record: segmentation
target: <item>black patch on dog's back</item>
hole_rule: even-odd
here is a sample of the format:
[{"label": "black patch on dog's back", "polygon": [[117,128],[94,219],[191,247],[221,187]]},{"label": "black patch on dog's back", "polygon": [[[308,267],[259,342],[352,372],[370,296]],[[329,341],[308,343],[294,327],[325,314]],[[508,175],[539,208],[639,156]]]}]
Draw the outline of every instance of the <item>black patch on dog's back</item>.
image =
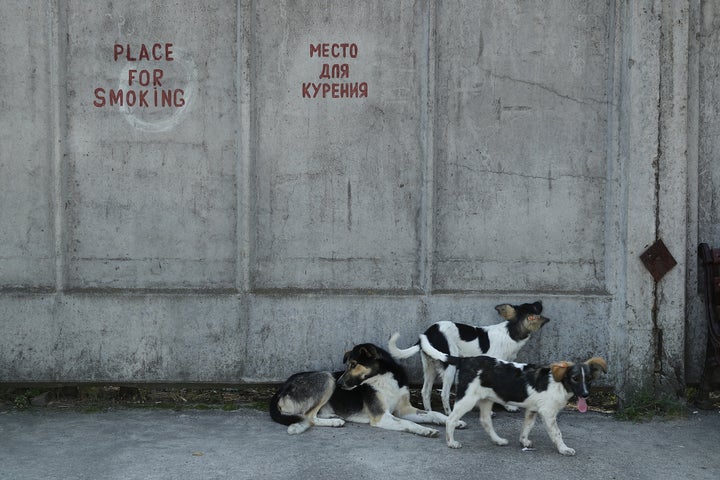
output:
[{"label": "black patch on dog's back", "polygon": [[532,378],[528,378],[531,380],[530,385],[537,391],[546,391],[548,388],[550,380],[550,375],[551,369],[548,367],[539,367],[533,370],[534,374]]},{"label": "black patch on dog's back", "polygon": [[456,328],[458,329],[458,333],[461,340],[468,342],[474,341],[477,337],[476,328],[472,326],[465,324],[459,323],[455,323]]},{"label": "black patch on dog's back", "polygon": [[528,398],[527,387],[529,386],[538,391],[547,390],[549,383],[550,367],[541,367],[531,364],[517,366],[511,363],[499,361],[493,357],[483,356],[461,358],[459,362],[459,373],[458,398],[463,397],[470,383],[479,377],[482,387],[492,388],[499,397],[506,402],[521,402]]},{"label": "black patch on dog's back", "polygon": [[[489,338],[486,330],[481,327],[475,327],[470,325],[459,323],[455,323],[460,339],[466,342],[473,342],[477,341],[481,352],[485,353],[489,350],[490,346]],[[442,353],[448,353],[447,351]]]},{"label": "black patch on dog's back", "polygon": [[489,337],[487,331],[483,328],[476,328],[477,340],[481,351],[484,353],[488,351],[490,347],[490,342]]},{"label": "black patch on dog's back", "polygon": [[466,342],[472,342],[477,341],[481,352],[486,353],[490,347],[490,341],[486,330],[481,327],[475,327],[470,325],[459,323],[455,323],[460,339]]},{"label": "black patch on dog's back", "polygon": [[432,346],[441,352],[448,354],[449,352],[449,347],[446,336],[440,332],[438,324],[433,324],[425,331],[425,335]]}]

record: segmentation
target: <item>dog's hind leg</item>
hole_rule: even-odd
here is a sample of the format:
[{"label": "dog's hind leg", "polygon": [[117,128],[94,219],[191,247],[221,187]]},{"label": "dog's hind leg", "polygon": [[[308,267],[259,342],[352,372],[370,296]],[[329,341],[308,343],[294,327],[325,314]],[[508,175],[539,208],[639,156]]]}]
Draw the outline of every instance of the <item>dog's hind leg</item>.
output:
[{"label": "dog's hind leg", "polygon": [[455,380],[455,376],[457,369],[454,365],[447,365],[443,374],[442,379],[442,386],[441,397],[444,410],[447,416],[451,413],[450,401],[450,392]]},{"label": "dog's hind leg", "polygon": [[313,425],[324,426],[340,426],[344,425],[344,421],[340,420],[341,424],[336,421],[340,419],[317,418],[317,416],[320,411],[328,402],[335,390],[335,378],[328,372],[322,372],[312,377],[315,382],[315,386],[319,389],[321,394],[317,400],[303,415],[303,420],[288,426],[288,434],[299,434],[304,432]]},{"label": "dog's hind leg", "polygon": [[529,410],[526,410],[525,417],[520,438],[520,442],[523,447],[528,448],[532,447],[532,442],[529,438],[529,434],[535,423],[537,415],[537,412]]},{"label": "dog's hind leg", "polygon": [[493,443],[497,445],[503,446],[508,444],[508,440],[499,436],[494,429],[492,418],[492,408],[494,401],[485,399],[479,402],[480,412],[480,422],[486,432],[490,437]]},{"label": "dog's hind leg", "polygon": [[571,456],[575,455],[575,450],[569,447],[564,443],[561,432],[557,424],[557,419],[556,414],[545,415],[541,412],[540,414],[542,418],[548,434],[558,450],[562,455]]},{"label": "dog's hind leg", "polygon": [[437,374],[434,361],[423,352],[421,355],[423,370],[423,374],[424,378],[421,392],[423,403],[423,408],[428,411],[432,410],[431,400],[432,390]]}]

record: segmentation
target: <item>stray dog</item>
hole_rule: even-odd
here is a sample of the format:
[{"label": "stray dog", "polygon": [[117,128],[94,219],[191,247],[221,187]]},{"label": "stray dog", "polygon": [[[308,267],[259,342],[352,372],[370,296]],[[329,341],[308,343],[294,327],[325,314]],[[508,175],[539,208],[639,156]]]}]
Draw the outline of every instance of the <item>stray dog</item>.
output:
[{"label": "stray dog", "polygon": [[540,315],[542,311],[542,303],[539,301],[515,306],[507,304],[496,305],[495,309],[506,321],[499,324],[479,327],[447,321],[441,321],[432,325],[420,336],[420,340],[410,348],[400,350],[396,344],[399,333],[393,334],[389,341],[389,351],[395,359],[405,359],[421,351],[424,377],[422,390],[423,408],[432,411],[431,402],[432,387],[437,376],[442,375],[442,385],[441,398],[445,414],[450,414],[450,391],[454,382],[456,370],[454,366],[432,358],[421,346],[423,338],[436,350],[454,356],[464,357],[485,355],[510,361],[515,359],[520,349],[526,344],[532,333],[538,331],[550,320]]},{"label": "stray dog", "polygon": [[467,357],[453,357],[438,351],[428,344],[423,344],[423,350],[439,360],[458,366],[459,374],[458,395],[453,409],[446,423],[446,440],[449,447],[460,449],[461,445],[453,436],[456,423],[477,404],[480,409],[480,423],[496,445],[507,445],[509,441],[498,436],[493,427],[492,418],[492,407],[494,403],[526,408],[526,412],[519,442],[528,449],[532,444],[528,437],[539,413],[548,433],[559,452],[564,455],[574,455],[575,451],[564,443],[557,421],[557,416],[574,394],[578,398],[577,407],[580,412],[586,412],[591,381],[599,375],[600,371],[607,373],[607,362],[599,357],[593,357],[583,363],[559,362],[546,366],[508,362],[487,356]]},{"label": "stray dog", "polygon": [[[273,420],[288,426],[288,434],[300,434],[313,425],[335,427],[341,427],[348,421],[363,423],[389,430],[408,432],[429,437],[438,436],[438,430],[417,424],[419,423],[446,424],[447,416],[437,412],[428,412],[414,408],[410,403],[406,372],[386,351],[372,344],[360,344],[345,354],[343,361],[346,365],[345,372],[306,372],[293,375],[282,385],[272,398],[270,404],[270,413]],[[459,429],[466,425],[459,421]]]}]

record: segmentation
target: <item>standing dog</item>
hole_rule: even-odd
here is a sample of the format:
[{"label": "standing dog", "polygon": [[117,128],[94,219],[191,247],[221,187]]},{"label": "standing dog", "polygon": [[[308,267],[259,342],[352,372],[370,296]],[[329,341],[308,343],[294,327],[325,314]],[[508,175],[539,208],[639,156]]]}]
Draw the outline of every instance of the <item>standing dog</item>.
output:
[{"label": "standing dog", "polygon": [[422,391],[423,407],[427,410],[432,410],[431,403],[432,388],[437,376],[442,375],[442,385],[441,398],[445,414],[450,414],[450,391],[455,379],[456,368],[442,361],[436,360],[421,347],[423,339],[439,352],[461,357],[485,355],[511,361],[515,359],[519,351],[527,342],[531,334],[541,329],[550,320],[542,315],[542,302],[515,305],[503,304],[494,307],[506,321],[499,324],[479,327],[447,321],[441,321],[432,325],[420,336],[420,340],[410,348],[400,350],[396,344],[399,333],[393,334],[389,341],[389,351],[395,359],[405,359],[422,350],[422,361],[424,377]]},{"label": "standing dog", "polygon": [[592,380],[602,372],[607,373],[606,361],[599,357],[593,357],[583,363],[559,362],[546,366],[508,362],[487,356],[461,358],[447,355],[433,348],[424,338],[423,351],[439,360],[459,367],[458,395],[453,409],[446,423],[446,440],[449,447],[460,448],[462,444],[454,439],[455,424],[477,404],[480,409],[480,423],[496,445],[507,445],[509,441],[498,436],[493,427],[492,418],[492,407],[494,403],[526,408],[526,414],[520,438],[523,447],[531,447],[532,443],[529,439],[529,434],[539,413],[551,439],[559,452],[564,455],[574,455],[575,451],[564,443],[557,421],[557,415],[564,407],[572,396],[577,396],[577,407],[580,412],[588,411],[586,400]]},{"label": "standing dog", "polygon": [[[345,354],[343,361],[346,365],[345,372],[306,372],[293,375],[283,384],[272,398],[270,404],[270,413],[273,420],[288,426],[288,434],[300,434],[313,425],[321,426],[340,427],[347,421],[363,423],[390,430],[409,432],[424,436],[433,437],[439,435],[437,430],[419,425],[418,423],[430,423],[444,425],[448,417],[437,412],[418,410],[410,404],[406,373],[403,368],[393,360],[389,353],[371,343],[356,346]],[[459,422],[460,429],[465,426],[465,422]]]}]

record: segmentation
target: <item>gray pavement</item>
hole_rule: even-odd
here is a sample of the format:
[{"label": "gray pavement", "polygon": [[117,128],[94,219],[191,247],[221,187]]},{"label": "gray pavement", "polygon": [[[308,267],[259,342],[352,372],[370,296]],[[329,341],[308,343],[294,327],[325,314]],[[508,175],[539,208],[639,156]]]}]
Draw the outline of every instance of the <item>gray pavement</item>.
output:
[{"label": "gray pavement", "polygon": [[720,411],[691,413],[687,418],[639,423],[619,421],[606,414],[562,411],[558,420],[567,444],[578,451],[575,457],[563,457],[557,453],[539,422],[531,434],[536,450],[523,452],[516,440],[522,420],[522,413],[498,412],[495,421],[498,433],[514,441],[507,447],[492,446],[474,414],[466,416],[470,428],[455,433],[464,446],[459,451],[446,448],[443,437],[431,438],[385,431],[364,425],[348,424],[342,428],[313,428],[300,436],[288,436],[286,428],[271,421],[266,413],[248,409],[232,411],[113,410],[95,413],[46,409],[33,411],[0,413],[0,480],[81,479],[93,480],[138,479],[346,479],[573,479],[720,479]]}]

